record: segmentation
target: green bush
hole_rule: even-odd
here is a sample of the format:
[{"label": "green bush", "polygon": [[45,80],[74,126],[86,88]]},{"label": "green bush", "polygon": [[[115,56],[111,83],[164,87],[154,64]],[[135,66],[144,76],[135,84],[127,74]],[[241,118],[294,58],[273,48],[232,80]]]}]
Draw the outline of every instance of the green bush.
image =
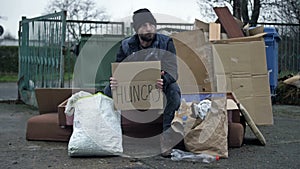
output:
[{"label": "green bush", "polygon": [[18,78],[18,74],[17,73],[13,74],[1,74],[0,72],[0,82],[17,82]]},{"label": "green bush", "polygon": [[18,46],[0,46],[0,73],[18,73]]}]

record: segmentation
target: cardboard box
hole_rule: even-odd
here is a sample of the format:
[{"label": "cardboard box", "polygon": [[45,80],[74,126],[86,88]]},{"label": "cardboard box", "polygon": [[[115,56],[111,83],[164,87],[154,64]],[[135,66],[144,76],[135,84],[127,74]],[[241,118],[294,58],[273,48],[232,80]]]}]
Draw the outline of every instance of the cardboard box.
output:
[{"label": "cardboard box", "polygon": [[216,79],[217,91],[231,91],[236,93],[240,93],[240,95],[247,96],[263,96],[270,95],[270,90],[268,78],[268,74],[253,75],[249,74],[227,74],[223,75],[216,75]]},{"label": "cardboard box", "polygon": [[230,73],[239,74],[251,73],[252,74],[263,74],[267,73],[266,54],[264,41],[250,41],[248,42],[231,42],[223,44],[224,43],[218,44],[213,44],[213,53],[215,69],[215,73],[218,74],[224,73],[226,74]]},{"label": "cardboard box", "polygon": [[[254,121],[258,125],[269,125],[273,124],[273,119],[272,108],[268,76],[267,74],[257,75],[243,74],[238,75],[227,75],[226,77],[227,91],[231,91],[235,93],[236,96],[245,107],[250,114]],[[218,81],[220,81],[218,85],[219,90],[224,87],[224,80],[219,77]],[[232,87],[230,89],[229,87],[230,82]]]},{"label": "cardboard box", "polygon": [[[251,57],[243,57],[245,56],[243,52],[247,53],[249,48],[248,45],[240,44],[235,44],[237,45],[231,44],[217,44],[213,45],[213,53],[214,61],[216,61],[221,60],[218,63],[214,62],[215,68],[216,68],[215,73],[218,74],[224,73],[226,74],[234,72],[237,73],[250,73],[251,71],[251,63]],[[223,65],[218,65],[221,63]]]},{"label": "cardboard box", "polygon": [[252,82],[253,92],[252,90],[253,96],[270,96],[270,90],[269,77],[267,73],[266,74],[254,75],[252,75]]},{"label": "cardboard box", "polygon": [[[270,94],[268,72],[267,68],[266,57],[265,44],[262,38],[265,33],[261,33],[256,35],[242,38],[234,38],[217,42],[213,46],[213,52],[215,73],[219,76],[215,81],[221,80],[225,80],[219,78],[223,75],[230,78],[226,78],[226,84],[231,84],[231,88],[227,87],[227,91],[232,91],[242,103],[246,104],[246,108],[257,125],[269,125],[273,124],[273,120],[271,99]],[[217,89],[223,88],[222,83],[218,82],[217,85]],[[264,105],[264,111],[256,105]],[[249,102],[245,103],[247,99]],[[223,68],[224,72],[221,72]]]},{"label": "cardboard box", "polygon": [[215,80],[216,90],[220,92],[228,92],[232,91],[232,84],[231,79],[232,77],[231,76],[233,75],[229,74],[216,74],[215,76]]},{"label": "cardboard box", "polygon": [[250,74],[247,74],[243,75],[232,75],[231,78],[232,89],[231,87],[232,92],[234,92],[237,98],[241,98],[249,96],[252,96],[253,92],[252,94],[253,88],[252,83],[252,79]]},{"label": "cardboard box", "polygon": [[141,109],[145,110],[152,109],[163,109],[163,98],[162,91],[156,87],[156,81],[161,78],[160,71],[161,73],[161,68],[160,61],[147,61],[143,62],[132,62],[112,63],[112,68],[113,76],[117,79],[118,83],[118,87],[114,90],[112,90],[112,94],[115,105],[117,109],[122,110],[132,110]]},{"label": "cardboard box", "polygon": [[62,102],[62,103],[58,105],[58,113],[59,125],[62,126],[71,126],[73,125],[74,115],[74,114],[71,116],[69,116],[65,114],[65,110],[68,100],[68,99]]}]

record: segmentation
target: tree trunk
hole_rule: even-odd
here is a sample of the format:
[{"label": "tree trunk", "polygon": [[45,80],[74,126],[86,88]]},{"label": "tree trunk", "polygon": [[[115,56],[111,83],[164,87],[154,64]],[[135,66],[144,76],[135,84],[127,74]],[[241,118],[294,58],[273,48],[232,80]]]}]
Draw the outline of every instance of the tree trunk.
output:
[{"label": "tree trunk", "polygon": [[251,21],[250,19],[251,26],[256,26],[258,18],[259,18],[260,8],[261,7],[260,0],[254,0],[254,7],[252,12]]},{"label": "tree trunk", "polygon": [[241,20],[241,0],[233,0],[233,16],[240,20]]},{"label": "tree trunk", "polygon": [[242,12],[242,16],[244,24],[245,23],[249,23],[250,18],[249,20],[248,4],[248,0],[242,0],[241,6]]}]

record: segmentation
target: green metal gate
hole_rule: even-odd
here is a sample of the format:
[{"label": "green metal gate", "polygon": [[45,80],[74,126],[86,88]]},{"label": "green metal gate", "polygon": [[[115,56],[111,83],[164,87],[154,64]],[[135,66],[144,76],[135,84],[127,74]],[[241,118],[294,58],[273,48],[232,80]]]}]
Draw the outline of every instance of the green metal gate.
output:
[{"label": "green metal gate", "polygon": [[60,12],[38,17],[29,19],[23,17],[19,24],[19,72],[18,79],[19,77],[18,85],[19,95],[20,99],[26,103],[33,105],[36,105],[34,92],[34,88],[40,87],[41,88],[51,87],[51,88],[64,86],[64,61],[63,52],[65,40],[66,28],[66,11]]},{"label": "green metal gate", "polygon": [[[109,79],[110,69],[110,62],[113,61],[118,48],[113,48],[114,45],[118,43],[125,37],[124,28],[124,22],[118,22],[88,21],[66,20],[66,11],[59,12],[30,19],[23,17],[19,24],[19,79],[18,83],[19,99],[30,105],[37,106],[34,89],[37,88],[61,88],[86,87],[102,89]],[[93,65],[83,66],[90,68],[94,68],[89,72],[75,71],[76,66],[82,64],[82,60],[90,60]],[[75,44],[80,44],[79,49],[87,48],[95,50],[95,52],[91,52],[87,55],[86,53],[78,55],[74,51]],[[80,77],[83,84],[78,85],[74,85],[74,74]],[[86,76],[94,73],[97,77],[86,79]]]}]

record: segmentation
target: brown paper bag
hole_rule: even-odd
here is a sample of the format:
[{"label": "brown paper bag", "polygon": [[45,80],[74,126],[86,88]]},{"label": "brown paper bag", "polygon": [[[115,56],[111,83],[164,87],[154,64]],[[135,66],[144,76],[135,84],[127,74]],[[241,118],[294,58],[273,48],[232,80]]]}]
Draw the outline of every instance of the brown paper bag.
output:
[{"label": "brown paper bag", "polygon": [[[181,113],[175,115],[175,117],[172,123],[172,127],[175,131],[180,133],[185,136],[184,139],[185,146],[188,151],[195,153],[204,153],[212,155],[217,155],[224,158],[228,158],[228,145],[227,141],[228,129],[228,123],[226,111],[226,99],[222,99],[218,98],[218,99],[213,98],[212,100],[211,111],[207,113],[207,114],[204,120],[194,118],[191,106],[192,103],[182,103],[180,109]],[[183,114],[188,116],[187,124],[183,128],[182,123],[182,118]]]},{"label": "brown paper bag", "polygon": [[[176,132],[182,134],[180,135],[184,136],[191,131],[191,129],[195,127],[195,125],[199,124],[202,120],[200,119],[196,119],[191,109],[192,104],[194,104],[194,102],[186,102],[183,100],[182,99],[181,104],[179,110],[175,112],[175,115],[173,120],[171,124],[172,129]],[[187,120],[186,121],[184,125],[183,123],[183,116],[187,116]]]}]

